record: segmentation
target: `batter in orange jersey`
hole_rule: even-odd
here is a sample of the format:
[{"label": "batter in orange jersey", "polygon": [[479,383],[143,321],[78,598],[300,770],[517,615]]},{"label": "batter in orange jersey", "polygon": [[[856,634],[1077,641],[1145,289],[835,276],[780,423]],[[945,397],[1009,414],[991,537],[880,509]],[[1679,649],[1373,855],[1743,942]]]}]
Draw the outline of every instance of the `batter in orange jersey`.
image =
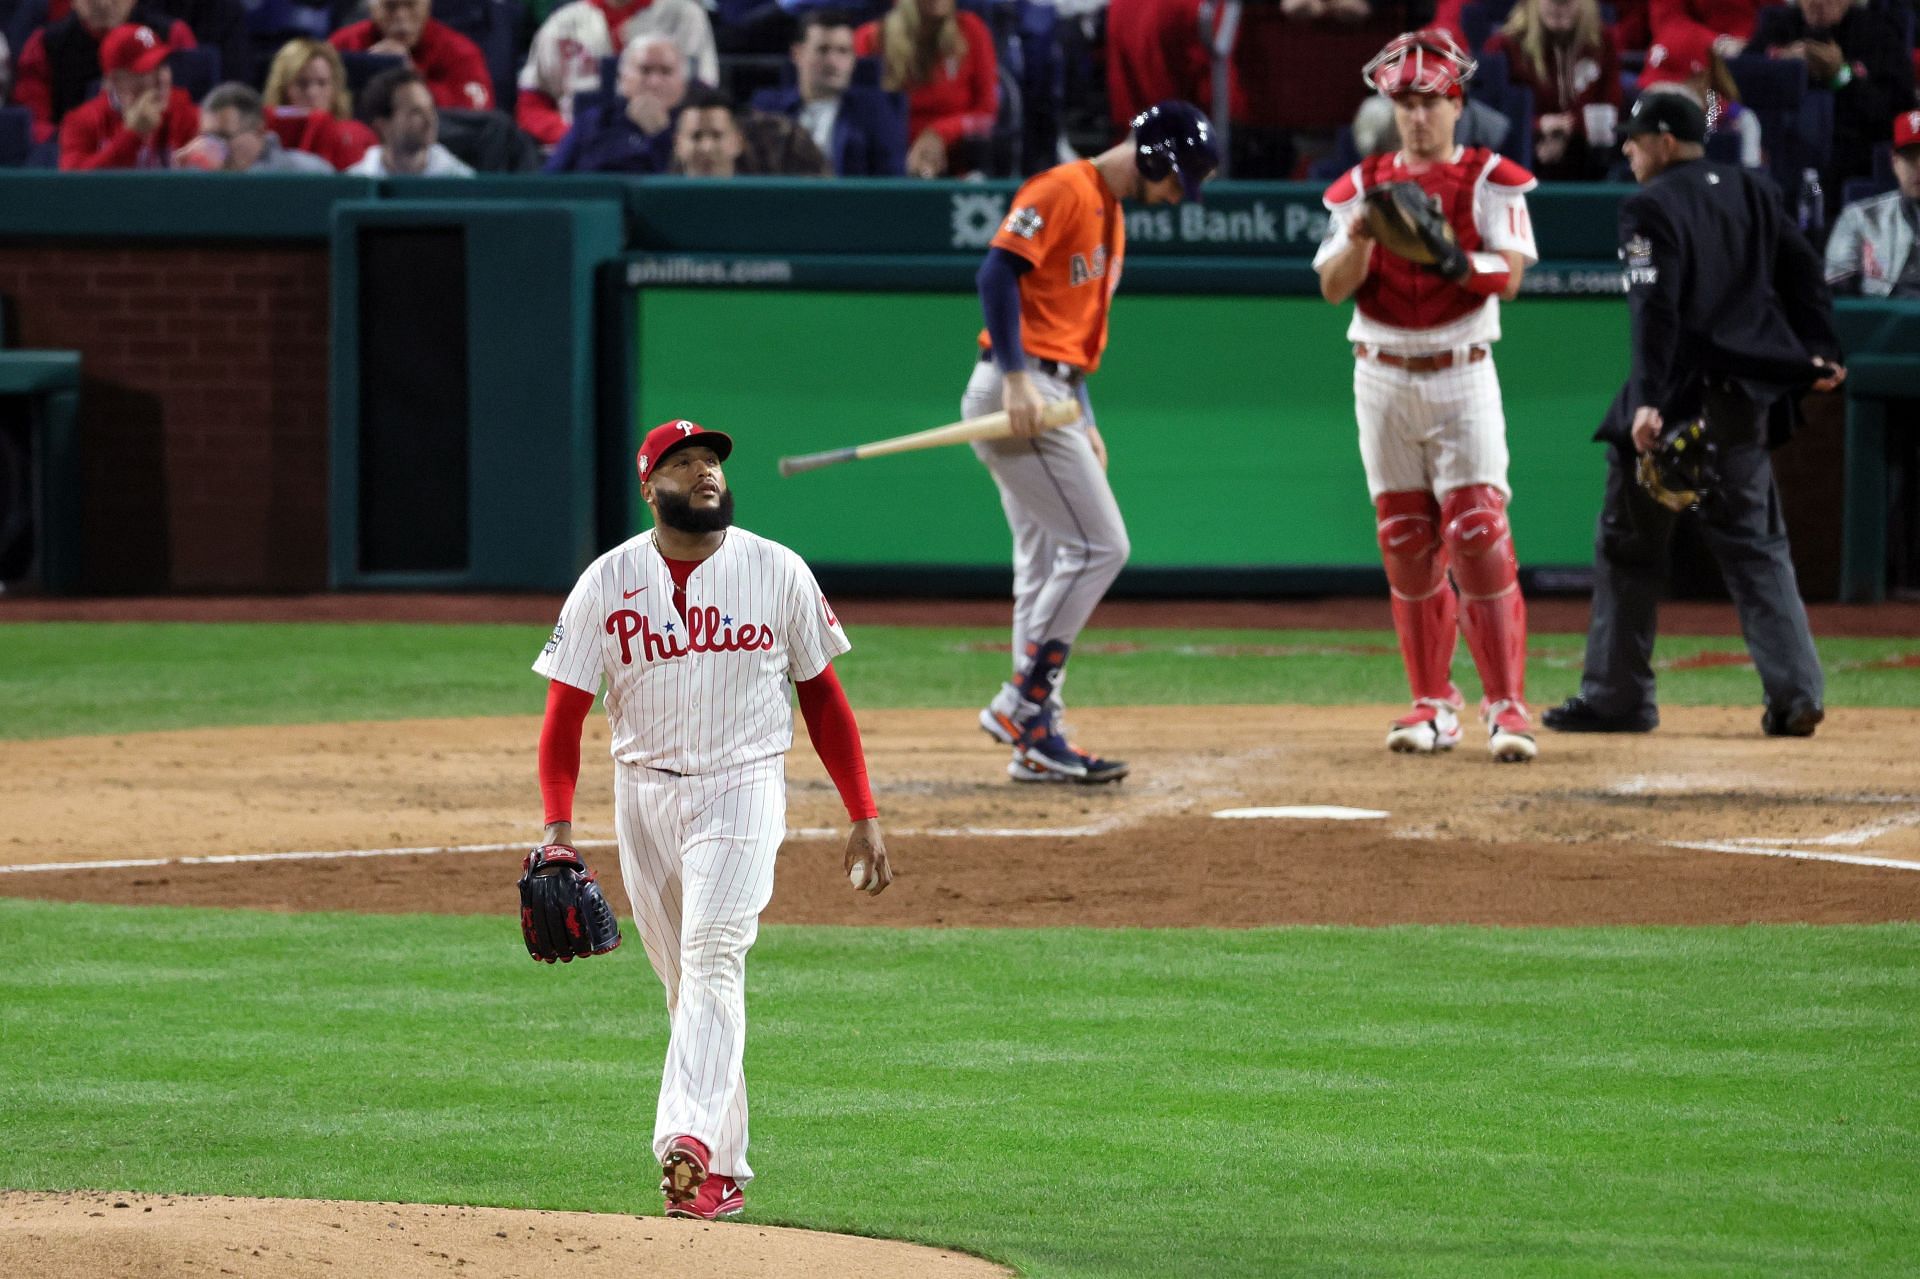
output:
[{"label": "batter in orange jersey", "polygon": [[[1174,204],[1196,198],[1219,158],[1208,119],[1188,103],[1168,100],[1136,116],[1129,139],[1098,156],[1049,169],[1021,186],[977,276],[985,323],[977,362],[961,403],[965,418],[1006,409],[1014,438],[979,442],[973,447],[994,478],[1012,534],[1014,582],[1011,678],[980,714],[981,728],[1014,752],[1007,771],[1015,782],[1103,783],[1121,780],[1129,766],[1082,751],[1068,741],[1061,720],[1060,685],[1072,644],[1125,563],[1130,549],[1126,529],[1105,472],[1106,456],[1087,395],[1085,378],[1097,368],[1107,342],[1109,309],[1125,253],[1124,200]],[[1040,414],[1051,401],[1077,401],[1080,419],[1068,426],[1044,432]]]}]

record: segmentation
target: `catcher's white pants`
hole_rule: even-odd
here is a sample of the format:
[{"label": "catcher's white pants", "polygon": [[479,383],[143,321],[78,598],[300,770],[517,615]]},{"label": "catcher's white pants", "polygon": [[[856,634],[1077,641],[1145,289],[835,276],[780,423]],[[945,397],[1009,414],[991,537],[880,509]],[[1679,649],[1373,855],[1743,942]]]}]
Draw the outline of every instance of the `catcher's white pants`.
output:
[{"label": "catcher's white pants", "polygon": [[715,773],[683,776],[627,764],[616,765],[616,817],[621,869],[645,952],[664,986],[671,1024],[652,1141],[656,1159],[676,1135],[690,1134],[709,1146],[713,1172],[747,1182],[748,1108],[743,1065],[746,1025],[745,962],[772,892],[777,851],[785,835],[786,787],[782,755]]},{"label": "catcher's white pants", "polygon": [[1354,384],[1359,443],[1371,496],[1375,498],[1386,492],[1429,492],[1439,495],[1470,484],[1490,484],[1511,497],[1508,481],[1509,457],[1501,392],[1491,353],[1478,361],[1464,362],[1465,350],[1456,353],[1461,360],[1445,370],[1418,373],[1382,364],[1370,356],[1356,356]]}]

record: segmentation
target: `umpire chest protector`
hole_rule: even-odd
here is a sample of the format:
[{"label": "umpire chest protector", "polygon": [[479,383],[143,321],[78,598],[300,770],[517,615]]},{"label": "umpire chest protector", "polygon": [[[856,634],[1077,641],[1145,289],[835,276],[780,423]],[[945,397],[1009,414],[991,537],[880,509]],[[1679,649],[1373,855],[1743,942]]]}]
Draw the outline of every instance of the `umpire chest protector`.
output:
[{"label": "umpire chest protector", "polygon": [[[1368,318],[1402,329],[1426,329],[1444,326],[1477,310],[1487,299],[1461,288],[1437,273],[1384,250],[1373,253],[1368,276],[1355,294],[1355,303]],[[1366,157],[1359,167],[1362,190],[1372,190],[1392,182],[1409,181],[1418,183],[1448,222],[1460,247],[1470,253],[1485,247],[1474,216],[1475,192],[1490,170],[1506,162],[1484,147],[1466,147],[1451,161],[1434,164],[1417,173],[1401,165],[1398,151]]]}]

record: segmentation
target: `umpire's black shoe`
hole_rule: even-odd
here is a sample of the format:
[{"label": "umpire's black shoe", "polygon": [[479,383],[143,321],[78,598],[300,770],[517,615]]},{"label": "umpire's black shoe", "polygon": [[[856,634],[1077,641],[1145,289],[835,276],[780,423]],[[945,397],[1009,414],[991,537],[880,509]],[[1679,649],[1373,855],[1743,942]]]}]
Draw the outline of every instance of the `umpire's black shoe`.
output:
[{"label": "umpire's black shoe", "polygon": [[1643,733],[1651,731],[1659,725],[1658,708],[1646,706],[1625,713],[1611,714],[1600,712],[1583,698],[1577,695],[1543,712],[1542,723],[1550,730],[1574,733]]},{"label": "umpire's black shoe", "polygon": [[1811,737],[1824,718],[1824,710],[1819,703],[1804,699],[1795,699],[1782,708],[1767,706],[1761,722],[1762,730],[1767,736],[1782,737]]}]

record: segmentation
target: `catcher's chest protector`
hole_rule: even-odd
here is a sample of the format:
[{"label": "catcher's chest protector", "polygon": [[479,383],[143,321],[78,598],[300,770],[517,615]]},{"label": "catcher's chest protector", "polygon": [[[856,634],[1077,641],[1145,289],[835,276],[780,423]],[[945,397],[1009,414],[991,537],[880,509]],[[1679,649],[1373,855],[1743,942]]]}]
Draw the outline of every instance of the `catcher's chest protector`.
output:
[{"label": "catcher's chest protector", "polygon": [[[1369,318],[1400,328],[1421,329],[1443,326],[1470,314],[1487,300],[1448,281],[1432,270],[1421,268],[1391,253],[1375,250],[1369,275],[1356,294],[1356,303]],[[1494,155],[1484,148],[1468,147],[1455,162],[1434,165],[1416,175],[1396,166],[1397,152],[1369,156],[1360,167],[1366,191],[1394,181],[1415,181],[1439,204],[1461,248],[1470,253],[1484,247],[1474,216],[1475,189]]]}]

